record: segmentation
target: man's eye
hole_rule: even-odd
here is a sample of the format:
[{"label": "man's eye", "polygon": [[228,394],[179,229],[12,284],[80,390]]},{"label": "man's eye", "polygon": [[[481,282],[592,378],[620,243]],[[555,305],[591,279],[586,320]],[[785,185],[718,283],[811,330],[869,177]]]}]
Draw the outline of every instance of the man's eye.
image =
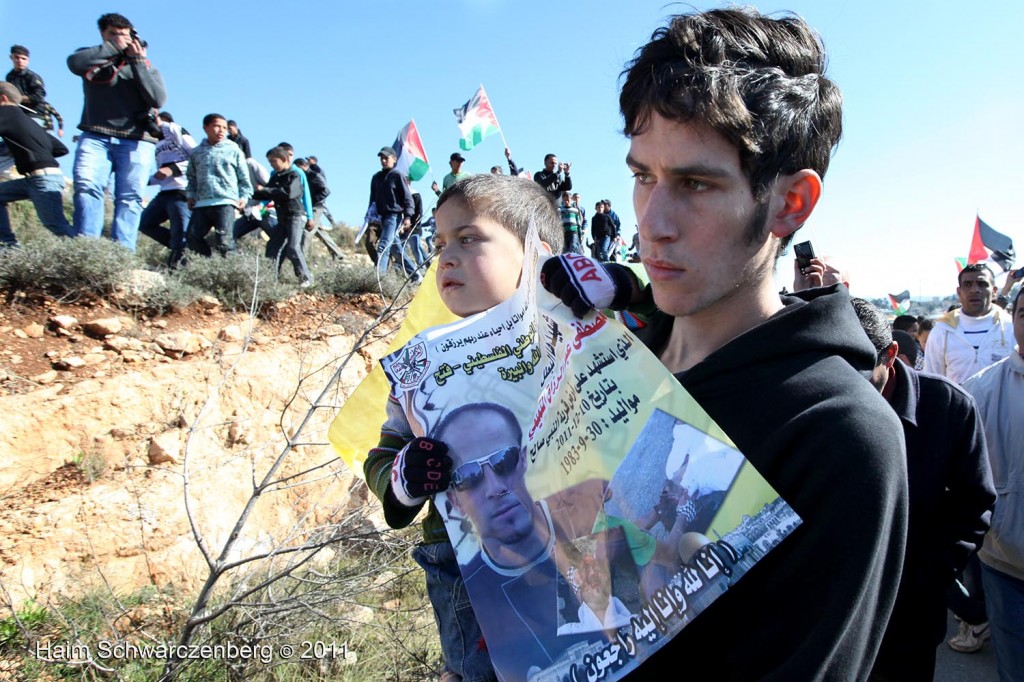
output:
[{"label": "man's eye", "polygon": [[702,191],[706,190],[709,186],[708,184],[700,180],[691,178],[688,178],[683,181],[683,186],[690,190],[697,191]]},{"label": "man's eye", "polygon": [[646,185],[651,184],[654,180],[652,175],[648,173],[638,171],[631,174],[637,184],[642,185]]}]

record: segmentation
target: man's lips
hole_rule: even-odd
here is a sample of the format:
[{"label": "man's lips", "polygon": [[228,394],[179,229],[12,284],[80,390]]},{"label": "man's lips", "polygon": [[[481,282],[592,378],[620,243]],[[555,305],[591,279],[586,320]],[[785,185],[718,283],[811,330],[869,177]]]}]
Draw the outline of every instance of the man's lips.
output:
[{"label": "man's lips", "polygon": [[657,279],[669,277],[675,277],[685,272],[685,268],[666,261],[660,260],[653,258],[643,258],[643,263],[649,275],[652,279]]}]

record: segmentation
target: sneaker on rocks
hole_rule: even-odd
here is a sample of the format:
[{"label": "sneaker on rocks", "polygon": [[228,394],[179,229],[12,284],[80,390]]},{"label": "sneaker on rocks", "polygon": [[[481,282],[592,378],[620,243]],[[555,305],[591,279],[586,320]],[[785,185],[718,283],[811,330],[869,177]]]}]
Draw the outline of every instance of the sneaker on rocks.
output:
[{"label": "sneaker on rocks", "polygon": [[959,625],[959,632],[947,642],[950,648],[956,651],[964,653],[971,653],[979,651],[982,647],[985,640],[989,639],[990,635],[989,623],[985,622],[978,625],[972,625],[962,620]]}]

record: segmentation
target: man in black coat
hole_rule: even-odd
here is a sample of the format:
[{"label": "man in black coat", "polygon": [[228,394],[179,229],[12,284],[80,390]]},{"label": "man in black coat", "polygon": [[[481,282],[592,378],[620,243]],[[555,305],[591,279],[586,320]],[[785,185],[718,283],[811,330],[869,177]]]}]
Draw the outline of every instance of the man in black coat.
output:
[{"label": "man in black coat", "polygon": [[541,280],[576,311],[578,298],[599,309],[653,301],[658,308],[637,334],[801,519],[803,523],[646,662],[637,676],[648,679],[685,661],[708,656],[716,678],[731,680],[866,680],[896,597],[905,548],[908,506],[905,449],[896,414],[857,372],[872,370],[876,352],[861,330],[843,285],[806,291],[801,297],[779,297],[772,277],[778,256],[811,215],[821,195],[823,178],[842,129],[842,93],[825,74],[826,53],[816,33],[798,16],[769,17],[749,8],[728,8],[676,16],[656,31],[626,68],[620,103],[630,147],[626,162],[634,177],[634,205],[649,288],[642,290],[625,266],[573,264],[564,256],[546,261]]},{"label": "man in black coat", "polygon": [[392,256],[396,257],[402,264],[406,274],[417,279],[415,266],[405,253],[404,246],[399,234],[411,225],[411,219],[415,212],[412,194],[402,175],[395,167],[397,155],[392,147],[382,147],[378,154],[382,169],[371,178],[370,205],[380,217],[380,234],[377,244],[377,275],[383,279]]},{"label": "man in black coat", "polygon": [[990,513],[995,497],[984,437],[984,428],[973,399],[961,388],[942,376],[919,372],[896,358],[903,355],[882,312],[866,301],[853,298],[853,304],[862,325],[878,354],[871,382],[899,416],[906,442],[910,509],[906,555],[896,602],[870,679],[881,681],[931,681],[934,676],[936,649],[946,633],[946,592],[982,541],[990,523]]}]

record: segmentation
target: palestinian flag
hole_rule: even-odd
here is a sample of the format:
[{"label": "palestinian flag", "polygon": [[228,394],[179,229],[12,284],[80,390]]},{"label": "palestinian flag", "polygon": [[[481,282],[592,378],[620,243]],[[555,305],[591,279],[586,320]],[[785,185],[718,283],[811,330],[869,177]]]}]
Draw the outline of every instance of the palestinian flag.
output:
[{"label": "palestinian flag", "polygon": [[957,269],[958,275],[968,263],[968,259],[965,257],[958,257],[954,259]]},{"label": "palestinian flag", "polygon": [[471,100],[461,107],[454,110],[461,136],[459,144],[461,149],[465,151],[470,150],[488,136],[501,131],[498,122],[482,84]]},{"label": "palestinian flag", "polygon": [[417,129],[413,119],[399,131],[397,138],[392,146],[397,154],[396,168],[401,174],[409,176],[411,181],[417,181],[424,177],[429,170],[429,163]]},{"label": "palestinian flag", "polygon": [[911,296],[909,290],[906,290],[898,294],[888,294],[890,302],[896,315],[902,315],[906,313],[909,308]]},{"label": "palestinian flag", "polygon": [[968,257],[968,263],[972,264],[977,263],[991,262],[997,264],[1006,272],[1012,268],[1015,258],[1014,247],[1010,238],[996,231],[981,220],[980,216],[976,216],[976,220],[973,237]]}]

